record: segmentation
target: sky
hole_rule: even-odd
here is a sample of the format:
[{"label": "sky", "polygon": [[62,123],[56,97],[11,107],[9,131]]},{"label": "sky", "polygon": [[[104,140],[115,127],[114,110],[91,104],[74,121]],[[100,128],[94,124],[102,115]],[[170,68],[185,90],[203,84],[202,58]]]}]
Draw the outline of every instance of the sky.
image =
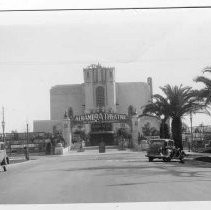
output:
[{"label": "sky", "polygon": [[[5,112],[6,132],[13,130],[24,132],[26,128],[26,122],[32,132],[33,120],[50,120],[50,88],[55,85],[64,84],[77,84],[83,82],[82,70],[89,65],[99,63],[105,66],[116,67],[116,82],[146,82],[148,76],[153,78],[153,93],[161,93],[159,87],[168,84],[190,86],[197,89],[204,87],[192,80],[202,74],[203,67],[211,65],[211,9],[185,9],[181,10],[154,10],[102,11],[42,12],[8,12],[0,13],[0,107],[4,106]],[[0,0],[0,9],[27,9],[50,8],[128,7],[143,6],[173,6],[196,5],[211,5],[210,1],[137,1],[133,0],[111,1],[98,1],[32,0],[7,1]],[[209,115],[194,115],[193,125],[211,125],[211,119]],[[184,121],[189,124],[188,116]],[[2,112],[0,112],[0,121],[2,121]]]}]

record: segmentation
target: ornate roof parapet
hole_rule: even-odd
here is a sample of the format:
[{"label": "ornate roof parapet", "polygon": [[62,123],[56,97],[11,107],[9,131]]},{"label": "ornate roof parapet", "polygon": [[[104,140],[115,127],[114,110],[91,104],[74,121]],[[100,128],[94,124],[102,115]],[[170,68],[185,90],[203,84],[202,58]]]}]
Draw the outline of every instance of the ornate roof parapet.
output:
[{"label": "ornate roof parapet", "polygon": [[94,83],[110,81],[111,82],[115,80],[115,67],[107,67],[103,66],[99,63],[97,64],[92,64],[83,69],[84,75],[84,81],[88,83]]},{"label": "ornate roof parapet", "polygon": [[103,70],[113,70],[116,68],[114,67],[107,67],[103,66],[99,63],[97,64],[91,64],[88,66],[82,69],[85,71],[88,70],[98,70],[96,69]]}]

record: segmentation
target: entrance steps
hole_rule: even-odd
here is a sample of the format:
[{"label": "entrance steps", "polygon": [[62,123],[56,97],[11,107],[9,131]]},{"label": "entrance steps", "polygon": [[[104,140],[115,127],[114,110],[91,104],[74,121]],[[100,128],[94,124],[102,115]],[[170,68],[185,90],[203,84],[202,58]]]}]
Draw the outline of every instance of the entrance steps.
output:
[{"label": "entrance steps", "polygon": [[[99,146],[88,146],[83,148],[86,150],[99,150]],[[118,146],[117,145],[114,145],[110,146],[106,146],[106,149],[118,149]]]}]

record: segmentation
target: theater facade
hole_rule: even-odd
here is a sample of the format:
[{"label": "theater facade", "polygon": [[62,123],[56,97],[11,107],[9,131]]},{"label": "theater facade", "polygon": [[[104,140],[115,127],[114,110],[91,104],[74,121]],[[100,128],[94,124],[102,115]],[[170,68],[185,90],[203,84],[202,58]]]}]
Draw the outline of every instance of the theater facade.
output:
[{"label": "theater facade", "polygon": [[[34,121],[34,132],[52,132],[55,127],[59,130],[64,131],[64,118],[67,118],[69,108],[73,109],[72,130],[79,128],[84,130],[88,134],[89,132],[91,145],[98,145],[101,140],[105,141],[106,143],[110,145],[114,143],[113,137],[115,132],[121,127],[128,128],[128,107],[132,105],[136,110],[136,116],[141,116],[142,114],[143,107],[151,101],[152,97],[152,80],[150,77],[146,79],[146,82],[116,82],[115,77],[115,67],[104,67],[99,64],[95,65],[91,65],[83,69],[84,82],[81,84],[59,85],[52,87],[50,91],[50,120]],[[138,130],[138,117],[136,124]]]}]

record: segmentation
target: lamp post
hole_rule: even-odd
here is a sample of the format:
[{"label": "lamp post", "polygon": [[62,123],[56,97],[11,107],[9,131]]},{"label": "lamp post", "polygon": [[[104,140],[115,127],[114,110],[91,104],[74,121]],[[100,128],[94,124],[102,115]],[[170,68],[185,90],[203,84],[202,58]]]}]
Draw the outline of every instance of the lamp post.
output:
[{"label": "lamp post", "polygon": [[161,120],[161,130],[162,138],[165,138],[164,133],[164,122],[163,121],[165,117],[163,114],[160,116]]},{"label": "lamp post", "polygon": [[27,127],[26,139],[27,137],[26,141],[27,139],[27,145],[25,153],[26,153],[25,156],[26,154],[26,159],[29,160],[29,137],[28,133],[29,135],[28,129],[29,131],[28,125],[28,121],[26,125]]},{"label": "lamp post", "polygon": [[2,137],[4,143],[5,141],[5,126],[4,113],[4,107],[2,107],[2,112],[3,116],[2,123],[2,134],[3,136]]},{"label": "lamp post", "polygon": [[189,147],[189,153],[191,149],[191,145],[193,142],[193,133],[192,120],[192,112],[190,112],[190,117],[191,131],[191,138],[189,144],[190,144]]},{"label": "lamp post", "polygon": [[29,146],[29,142],[28,133],[28,122],[27,124],[27,148]]},{"label": "lamp post", "polygon": [[200,125],[201,128],[200,133],[201,133],[200,138],[202,142],[204,138],[203,139],[204,134],[203,136],[204,132],[204,127],[202,122]]}]

